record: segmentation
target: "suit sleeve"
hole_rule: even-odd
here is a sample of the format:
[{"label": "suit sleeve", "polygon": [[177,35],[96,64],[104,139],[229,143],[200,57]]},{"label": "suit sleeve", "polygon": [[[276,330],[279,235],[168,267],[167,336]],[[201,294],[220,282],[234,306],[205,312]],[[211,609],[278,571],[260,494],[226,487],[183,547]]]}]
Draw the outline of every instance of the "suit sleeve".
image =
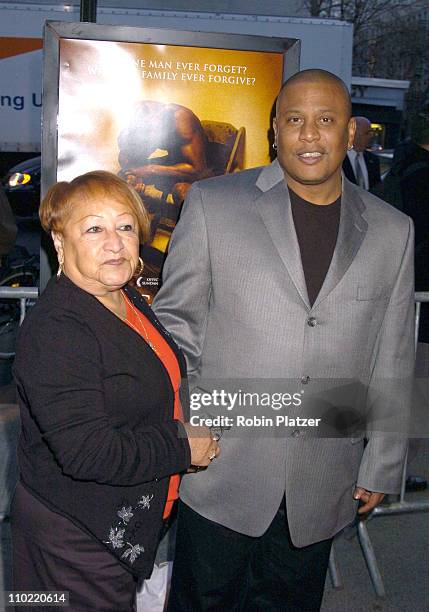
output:
[{"label": "suit sleeve", "polygon": [[400,489],[402,470],[407,447],[407,435],[411,403],[415,355],[414,338],[414,234],[412,222],[409,218],[408,234],[401,263],[379,335],[368,394],[368,406],[370,413],[369,426],[367,432],[367,443],[360,466],[357,485],[371,491],[387,493],[398,493]]},{"label": "suit sleeve", "polygon": [[189,191],[183,207],[180,219],[172,235],[168,254],[163,271],[163,284],[154,301],[153,306],[157,316],[184,352],[187,360],[190,388],[199,371],[207,324],[211,291],[211,271],[208,238],[201,191],[196,183]]},{"label": "suit sleeve", "polygon": [[180,424],[173,420],[133,429],[125,427],[115,428],[105,409],[101,354],[97,340],[87,325],[71,314],[59,312],[46,317],[43,322],[37,321],[37,326],[28,321],[21,331],[14,371],[20,398],[27,406],[44,440],[64,473],[76,479],[114,485],[132,485],[162,478],[186,470],[190,463],[189,443],[181,434]]}]

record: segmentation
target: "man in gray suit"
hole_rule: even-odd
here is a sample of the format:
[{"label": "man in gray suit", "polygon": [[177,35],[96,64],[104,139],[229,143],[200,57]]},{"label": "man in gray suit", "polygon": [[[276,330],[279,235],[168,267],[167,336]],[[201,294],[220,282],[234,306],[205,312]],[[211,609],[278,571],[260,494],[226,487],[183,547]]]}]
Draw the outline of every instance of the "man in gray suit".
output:
[{"label": "man in gray suit", "polygon": [[[279,93],[274,129],[278,158],[269,166],[197,183],[191,188],[172,239],[164,271],[164,284],[155,301],[155,312],[186,353],[191,384],[206,389],[204,380],[285,381],[285,391],[297,392],[301,399],[328,381],[357,381],[374,424],[350,437],[310,435],[310,428],[295,419],[277,435],[260,430],[260,435],[244,434],[232,409],[221,439],[221,453],[207,471],[185,476],[182,482],[175,561],[169,610],[201,612],[219,610],[310,612],[320,608],[332,537],[354,519],[359,499],[363,514],[378,505],[386,493],[398,493],[407,440],[385,424],[393,417],[406,415],[408,408],[408,386],[413,370],[413,228],[410,219],[341,176],[341,165],[354,136],[355,127],[348,90],[338,76],[319,70],[306,70],[291,77]],[[305,413],[305,403],[287,408],[295,417]],[[321,411],[328,403],[325,397],[316,402]],[[206,411],[213,416],[218,400]]]}]

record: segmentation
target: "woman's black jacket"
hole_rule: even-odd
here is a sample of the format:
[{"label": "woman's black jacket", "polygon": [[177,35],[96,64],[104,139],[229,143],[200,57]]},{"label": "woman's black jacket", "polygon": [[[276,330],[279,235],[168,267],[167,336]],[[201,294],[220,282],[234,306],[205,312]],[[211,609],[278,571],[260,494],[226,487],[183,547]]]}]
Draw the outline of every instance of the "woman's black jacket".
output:
[{"label": "woman's black jacket", "polygon": [[[21,480],[31,493],[53,510],[67,517],[104,545],[132,573],[145,577],[150,575],[161,529],[169,476],[187,469],[190,464],[190,450],[182,425],[173,419],[174,392],[166,369],[144,340],[91,295],[78,287],[63,275],[53,279],[26,318],[19,333],[14,369],[21,412],[22,430],[18,450]],[[155,324],[177,356],[184,378],[186,365],[179,349],[137,292],[128,286],[125,291],[135,305]]]}]

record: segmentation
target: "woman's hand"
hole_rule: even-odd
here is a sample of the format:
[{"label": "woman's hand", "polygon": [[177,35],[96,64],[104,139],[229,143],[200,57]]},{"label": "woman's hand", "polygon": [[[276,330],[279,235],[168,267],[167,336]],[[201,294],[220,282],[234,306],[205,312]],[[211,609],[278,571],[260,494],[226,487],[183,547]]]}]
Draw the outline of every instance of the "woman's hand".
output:
[{"label": "woman's hand", "polygon": [[184,426],[187,434],[191,452],[191,462],[192,466],[201,467],[206,467],[220,454],[220,449],[217,441],[213,436],[208,427],[204,426],[194,426],[189,423],[185,423]]}]

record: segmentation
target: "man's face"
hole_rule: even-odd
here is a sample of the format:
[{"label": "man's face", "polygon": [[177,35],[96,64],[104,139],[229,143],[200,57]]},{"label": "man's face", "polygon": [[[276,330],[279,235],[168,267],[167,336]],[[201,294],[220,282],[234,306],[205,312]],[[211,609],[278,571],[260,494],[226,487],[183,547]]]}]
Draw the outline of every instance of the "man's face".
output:
[{"label": "man's face", "polygon": [[340,181],[342,163],[348,147],[352,145],[354,136],[355,122],[349,119],[349,109],[345,93],[334,81],[324,80],[305,81],[301,80],[292,83],[283,90],[278,105],[277,115],[273,125],[276,139],[278,160],[284,171],[288,183],[293,190],[295,182],[299,185],[322,185]]},{"label": "man's face", "polygon": [[362,152],[369,148],[373,142],[374,134],[369,120],[363,117],[357,117],[356,120],[356,131],[353,143],[353,148],[358,152]]}]

